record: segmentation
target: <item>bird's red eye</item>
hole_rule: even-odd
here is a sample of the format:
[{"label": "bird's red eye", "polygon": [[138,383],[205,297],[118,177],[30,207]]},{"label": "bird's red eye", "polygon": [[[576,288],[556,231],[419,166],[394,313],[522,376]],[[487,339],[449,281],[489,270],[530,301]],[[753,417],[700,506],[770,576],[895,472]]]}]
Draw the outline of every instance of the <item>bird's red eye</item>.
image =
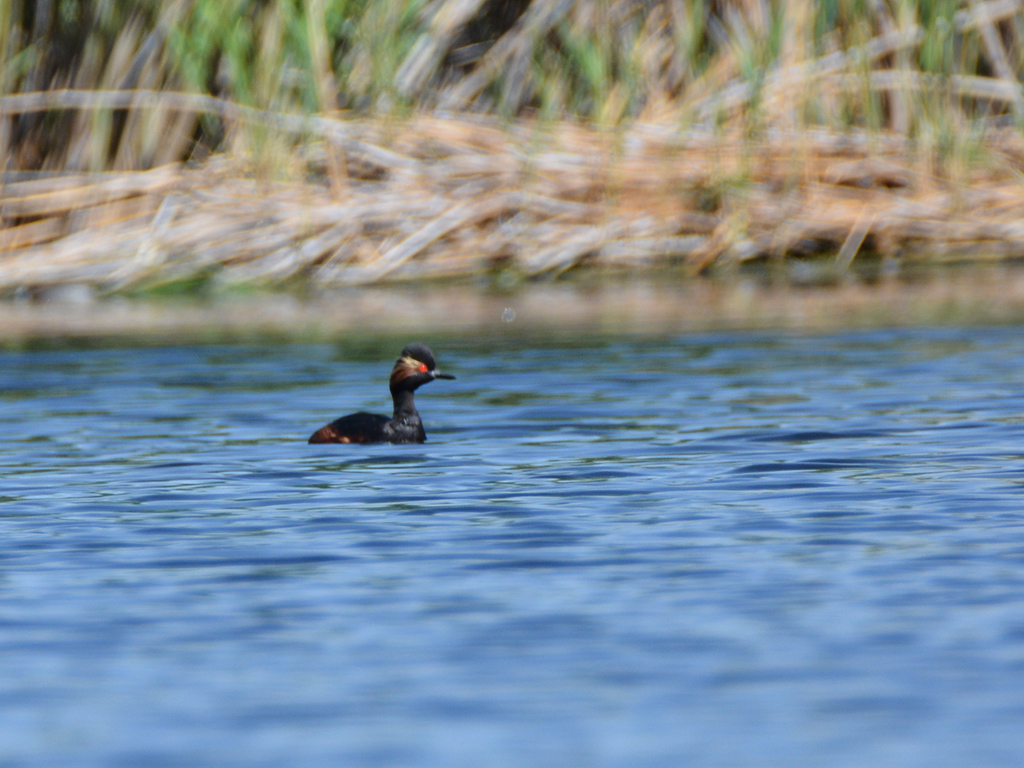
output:
[{"label": "bird's red eye", "polygon": [[421,363],[419,367],[419,371],[422,372],[426,372],[429,370],[427,365]]}]

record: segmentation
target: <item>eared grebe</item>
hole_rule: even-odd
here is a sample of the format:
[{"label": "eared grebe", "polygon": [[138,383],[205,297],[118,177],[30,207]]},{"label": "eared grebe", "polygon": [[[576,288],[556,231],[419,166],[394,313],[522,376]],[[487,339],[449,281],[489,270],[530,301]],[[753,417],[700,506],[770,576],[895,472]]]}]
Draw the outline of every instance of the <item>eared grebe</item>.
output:
[{"label": "eared grebe", "polygon": [[394,417],[361,412],[342,417],[317,430],[309,439],[308,443],[370,443],[379,442],[402,443],[423,443],[426,439],[426,435],[414,402],[414,391],[420,386],[436,379],[454,379],[454,375],[444,374],[436,370],[436,365],[432,352],[425,344],[411,343],[403,349],[390,375],[390,389],[394,404]]}]

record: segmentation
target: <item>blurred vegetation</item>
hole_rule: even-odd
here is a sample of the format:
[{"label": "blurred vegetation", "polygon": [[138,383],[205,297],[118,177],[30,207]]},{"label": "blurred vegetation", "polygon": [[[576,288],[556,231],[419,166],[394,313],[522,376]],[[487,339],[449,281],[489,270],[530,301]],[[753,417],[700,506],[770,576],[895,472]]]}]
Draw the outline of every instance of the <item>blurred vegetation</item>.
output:
[{"label": "blurred vegetation", "polygon": [[[1023,99],[1019,82],[1024,62],[1024,15],[1008,0],[546,0],[34,0],[0,1],[0,90],[4,95],[56,90],[137,90],[207,94],[249,107],[290,114],[333,113],[393,118],[415,110],[494,113],[506,118],[530,116],[546,121],[572,119],[610,128],[638,120],[669,121],[678,126],[755,134],[775,127],[898,132],[953,158],[970,152],[977,135],[994,125],[1019,126]],[[90,109],[0,112],[0,139],[7,169],[123,170],[145,168],[222,149],[257,147],[275,139],[250,127],[239,132],[209,112],[156,107],[136,110]]]},{"label": "blurred vegetation", "polygon": [[0,295],[43,295],[57,285],[116,293],[172,285],[190,291],[290,284],[329,287],[474,276],[503,286],[588,265],[628,271],[659,265],[679,265],[686,274],[730,274],[747,265],[769,262],[801,282],[845,280],[855,259],[878,257],[880,280],[916,261],[1024,260],[1024,121],[1024,17],[1019,0],[141,0],[0,0]]}]

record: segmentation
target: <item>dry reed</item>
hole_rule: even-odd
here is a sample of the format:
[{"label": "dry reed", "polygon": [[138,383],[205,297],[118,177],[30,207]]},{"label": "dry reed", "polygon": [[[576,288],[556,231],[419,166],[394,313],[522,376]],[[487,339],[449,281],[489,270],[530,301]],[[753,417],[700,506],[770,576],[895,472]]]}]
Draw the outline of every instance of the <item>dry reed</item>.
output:
[{"label": "dry reed", "polygon": [[[304,145],[304,163],[314,181],[276,182],[246,177],[246,165],[223,155],[195,168],[176,163],[145,172],[67,175],[6,184],[0,202],[3,218],[29,222],[0,230],[0,291],[80,281],[107,290],[213,276],[220,285],[274,283],[300,277],[318,285],[345,285],[496,272],[525,277],[562,272],[583,263],[630,268],[672,262],[696,272],[761,258],[831,251],[835,265],[844,270],[865,246],[885,257],[1014,258],[1024,257],[1024,190],[1014,169],[1024,157],[1024,145],[1015,131],[991,136],[987,148],[1008,161],[983,167],[972,178],[955,181],[931,175],[907,161],[905,141],[890,137],[881,149],[866,138],[810,132],[772,132],[758,141],[677,131],[673,128],[640,123],[615,134],[574,126],[504,125],[485,117],[423,117],[395,124],[340,121],[336,132],[348,141]],[[341,190],[329,184],[327,147],[332,145],[352,174]]]},{"label": "dry reed", "polygon": [[[77,282],[113,291],[203,278],[224,286],[303,280],[323,287],[492,273],[506,280],[561,273],[585,263],[627,270],[673,262],[693,273],[729,268],[752,260],[825,254],[829,270],[838,275],[867,252],[890,259],[1003,259],[1024,257],[1021,116],[1024,100],[1017,74],[1024,59],[1019,1],[972,2],[940,19],[933,10],[904,17],[876,2],[873,17],[814,34],[818,10],[812,2],[788,4],[786,14],[769,2],[723,3],[533,0],[494,41],[466,44],[466,26],[491,6],[478,0],[433,0],[415,18],[368,4],[345,57],[333,60],[323,30],[335,4],[310,0],[298,27],[268,4],[258,37],[271,67],[243,79],[239,61],[224,66],[233,99],[180,91],[183,75],[162,74],[154,52],[172,40],[186,6],[176,3],[150,32],[126,31],[92,83],[118,83],[116,90],[58,88],[0,95],[0,120],[62,115],[71,136],[47,169],[6,172],[0,190],[0,292]],[[285,82],[289,30],[306,30],[309,94],[318,114],[301,113],[302,93],[272,86],[271,69]],[[216,120],[225,137],[220,151],[202,162],[176,163],[201,117]],[[340,116],[334,104],[374,98],[370,117]],[[392,50],[379,51],[373,37],[403,28],[406,38]]]}]

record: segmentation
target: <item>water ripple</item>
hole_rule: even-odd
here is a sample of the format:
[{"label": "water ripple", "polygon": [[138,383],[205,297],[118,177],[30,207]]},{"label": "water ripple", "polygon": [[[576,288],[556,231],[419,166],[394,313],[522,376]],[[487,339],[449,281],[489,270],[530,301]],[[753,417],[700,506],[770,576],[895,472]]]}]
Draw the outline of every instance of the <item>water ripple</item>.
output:
[{"label": "water ripple", "polygon": [[1015,766],[1024,761],[1021,640],[1024,636],[1024,366],[1024,337],[1016,328],[873,331],[826,337],[738,334],[651,340],[564,340],[535,348],[516,338],[432,341],[442,365],[460,378],[429,386],[417,397],[430,439],[423,446],[308,446],[313,429],[346,411],[388,409],[386,377],[400,339],[351,361],[329,345],[0,352],[0,765],[489,765],[828,765]]}]

